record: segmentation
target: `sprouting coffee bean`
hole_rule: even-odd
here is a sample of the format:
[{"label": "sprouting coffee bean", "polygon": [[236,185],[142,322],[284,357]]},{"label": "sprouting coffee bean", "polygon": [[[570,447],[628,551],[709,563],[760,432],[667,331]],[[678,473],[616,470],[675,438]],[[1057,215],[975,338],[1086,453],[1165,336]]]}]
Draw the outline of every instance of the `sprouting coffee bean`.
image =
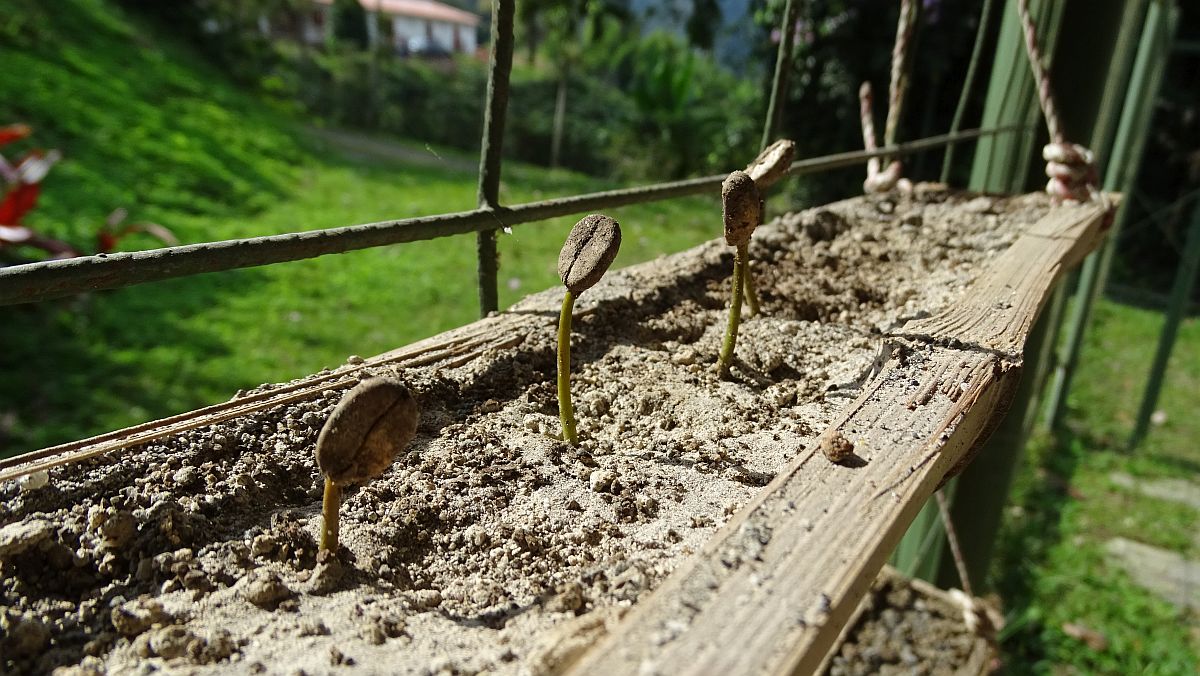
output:
[{"label": "sprouting coffee bean", "polygon": [[558,263],[558,272],[562,282],[574,297],[596,284],[616,257],[621,243],[621,233],[619,225],[613,218],[600,214],[591,214],[578,221],[569,234],[560,252]]},{"label": "sprouting coffee bean", "polygon": [[761,205],[760,196],[754,181],[749,175],[741,171],[733,171],[722,184],[722,198],[725,241],[731,246],[740,246],[748,244],[754,229],[758,226]]},{"label": "sprouting coffee bean", "polygon": [[793,141],[786,139],[780,139],[764,149],[754,161],[748,165],[745,171],[755,183],[758,189],[762,191],[782,178],[790,167],[794,156],[795,146]]},{"label": "sprouting coffee bean", "polygon": [[339,484],[344,484],[368,480],[382,473],[415,436],[419,417],[418,405],[407,388],[397,380],[385,378],[372,378],[362,382],[348,392],[337,405],[319,434],[317,445],[317,461],[321,471],[328,479]]}]

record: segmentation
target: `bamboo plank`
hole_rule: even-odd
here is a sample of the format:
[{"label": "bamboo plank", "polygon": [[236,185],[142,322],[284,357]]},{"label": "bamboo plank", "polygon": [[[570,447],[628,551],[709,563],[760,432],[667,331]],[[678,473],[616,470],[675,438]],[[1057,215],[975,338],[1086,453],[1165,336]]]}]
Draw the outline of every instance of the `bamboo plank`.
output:
[{"label": "bamboo plank", "polygon": [[650,596],[637,605],[613,632],[586,653],[571,674],[707,674],[810,673],[818,667],[921,505],[952,470],[986,439],[1011,400],[1021,370],[1023,341],[1060,275],[1098,244],[1105,213],[1095,205],[1059,209],[1033,225],[968,290],[965,301],[937,316],[911,321],[881,342],[885,363],[857,400],[821,435],[826,439],[841,437],[854,445],[854,455],[841,465],[828,462],[818,451],[821,443],[799,448],[787,467]]}]

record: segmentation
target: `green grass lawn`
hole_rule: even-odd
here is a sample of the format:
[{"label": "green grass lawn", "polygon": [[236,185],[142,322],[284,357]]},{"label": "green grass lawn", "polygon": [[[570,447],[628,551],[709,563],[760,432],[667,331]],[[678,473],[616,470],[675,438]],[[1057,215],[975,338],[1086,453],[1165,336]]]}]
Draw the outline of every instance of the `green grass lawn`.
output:
[{"label": "green grass lawn", "polygon": [[[1101,301],[1083,353],[1073,389],[1068,430],[1057,437],[1041,433],[1031,445],[1011,500],[994,575],[1010,615],[1003,645],[1011,673],[1194,674],[1200,666],[1200,617],[1183,613],[1133,583],[1121,569],[1105,561],[1104,542],[1117,535],[1200,559],[1200,513],[1181,505],[1140,495],[1115,484],[1109,477],[1117,471],[1145,479],[1184,478],[1200,484],[1200,415],[1196,414],[1200,384],[1200,319],[1193,317],[1183,323],[1158,408],[1166,414],[1165,423],[1154,427],[1143,444],[1132,452],[1125,450],[1162,323],[1162,313]],[[1062,630],[1065,623],[1081,624],[1103,634],[1109,643],[1102,651],[1091,648]]]},{"label": "green grass lawn", "polygon": [[[231,86],[196,55],[104,0],[64,0],[53,7],[30,0],[0,0],[0,28],[9,39],[0,44],[0,120],[32,123],[38,144],[63,149],[66,158],[45,181],[43,200],[26,224],[88,248],[103,217],[115,207],[128,207],[132,220],[153,220],[171,228],[184,243],[286,232],[471,209],[476,195],[475,158],[415,145],[433,161],[404,162],[387,153],[345,153],[308,133],[303,121],[286,116]],[[372,355],[473,320],[477,315],[474,236],[460,236],[278,265],[162,282],[32,306],[7,307],[0,398],[0,456],[87,436],[226,399],[238,389],[298,377],[342,362],[349,354]],[[720,233],[719,207],[714,196],[612,210],[626,233],[617,267],[697,244]],[[519,226],[500,238],[500,305],[555,284],[557,250],[575,218]],[[501,200],[509,204],[547,197],[615,188],[613,183],[569,173],[508,164],[504,172]],[[130,248],[154,246],[153,240],[130,240]]]}]

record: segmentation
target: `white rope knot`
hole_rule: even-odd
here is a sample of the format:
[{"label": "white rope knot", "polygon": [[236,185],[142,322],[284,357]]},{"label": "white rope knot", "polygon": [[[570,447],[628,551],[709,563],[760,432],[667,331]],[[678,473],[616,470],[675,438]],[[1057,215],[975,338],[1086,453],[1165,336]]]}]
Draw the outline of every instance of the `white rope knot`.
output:
[{"label": "white rope knot", "polygon": [[1045,190],[1056,200],[1066,203],[1079,203],[1088,202],[1096,196],[1097,192],[1098,173],[1094,161],[1094,154],[1088,149],[1078,144],[1062,143],[1050,143],[1043,147],[1043,159],[1047,162],[1046,173],[1049,179]]},{"label": "white rope knot", "polygon": [[911,192],[911,181],[902,177],[902,165],[900,161],[896,160],[890,162],[886,169],[880,170],[876,169],[878,163],[868,166],[868,178],[864,181],[863,188],[865,193],[885,193],[895,189],[905,192]]}]

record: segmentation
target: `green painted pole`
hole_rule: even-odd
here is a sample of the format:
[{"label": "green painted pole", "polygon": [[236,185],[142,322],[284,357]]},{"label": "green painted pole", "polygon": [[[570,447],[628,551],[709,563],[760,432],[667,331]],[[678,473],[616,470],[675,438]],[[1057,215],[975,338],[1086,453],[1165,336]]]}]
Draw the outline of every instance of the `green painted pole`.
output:
[{"label": "green painted pole", "polygon": [[1193,206],[1192,218],[1181,262],[1177,271],[1168,306],[1164,326],[1160,335],[1159,342],[1149,374],[1147,384],[1129,443],[1130,450],[1136,448],[1145,437],[1162,388],[1168,362],[1176,340],[1179,327],[1186,312],[1200,267],[1200,199]]},{"label": "green painted pole", "polygon": [[[981,451],[959,478],[951,514],[970,581],[977,592],[989,589],[987,574],[1010,488],[1026,444],[1031,421],[1039,399],[1038,392],[1041,381],[1038,377],[1039,363],[1044,363],[1051,347],[1055,319],[1051,312],[1043,312],[1027,338],[1024,348],[1025,357],[1021,379],[1010,410]],[[963,587],[949,552],[943,551],[934,580],[941,587]]]},{"label": "green painted pole", "polygon": [[[993,0],[984,0],[980,13],[980,17],[968,68],[952,120],[950,130],[960,129],[970,95],[973,89],[982,50],[989,29]],[[948,184],[954,160],[955,144],[950,144],[946,149],[943,159],[943,166],[940,181]]]},{"label": "green painted pole", "polygon": [[[1103,190],[1127,193],[1133,186],[1165,66],[1170,54],[1171,17],[1173,12],[1165,6],[1173,3],[1157,0],[1150,3],[1143,23],[1136,11],[1144,3],[1130,2],[1122,19],[1123,27],[1116,52],[1125,52],[1124,59],[1116,59],[1105,91],[1126,91],[1119,117],[1113,114],[1116,105],[1102,106],[1093,142],[1100,164],[1105,167]],[[1114,245],[1125,211],[1123,204],[1115,218],[1113,230],[1101,249],[1086,259],[1081,270],[1068,324],[1067,336],[1061,348],[1052,386],[1047,396],[1046,423],[1052,429],[1060,427],[1065,418],[1069,393],[1093,307],[1102,287],[1100,280],[1111,261]],[[1111,150],[1102,153],[1104,136],[1118,118]],[[1129,46],[1138,27],[1141,39],[1135,54]],[[1119,68],[1124,60],[1129,60],[1128,69]]]},{"label": "green painted pole", "polygon": [[[1143,43],[1147,48],[1147,62],[1155,67],[1145,69],[1150,81],[1144,88],[1149,92],[1161,91],[1161,84],[1167,63],[1173,50],[1180,21],[1180,10],[1175,0],[1156,0],[1150,5],[1147,17],[1147,25],[1152,27],[1153,33],[1143,37]],[[1136,184],[1137,176],[1140,169],[1145,141],[1148,136],[1147,132],[1141,135],[1141,143],[1130,148],[1127,160],[1121,163],[1116,162],[1115,155],[1111,164],[1119,172],[1118,183],[1124,193],[1128,194]],[[1097,289],[1104,289],[1115,253],[1115,246],[1108,246],[1102,252],[1097,280]],[[1108,241],[1116,241],[1127,217],[1128,199],[1119,208]],[[1143,111],[1143,117],[1130,120],[1131,126],[1148,128],[1153,118],[1153,101],[1148,101]],[[1139,47],[1139,59],[1143,52]],[[1135,73],[1139,67],[1135,64]]]},{"label": "green painted pole", "polygon": [[[1036,89],[1025,54],[1022,33],[1017,17],[1015,0],[1007,0],[1003,9],[982,120],[1007,120],[1011,123],[1034,128],[1044,127],[1037,101]],[[1011,136],[979,143],[976,148],[969,185],[972,190],[996,192],[1012,192],[1025,189],[1032,184],[1035,150],[1040,148],[1037,134]],[[1058,1],[1038,2],[1031,8],[1043,49],[1048,54],[1054,54],[1065,3]]]},{"label": "green painted pole", "polygon": [[[1065,285],[1061,285],[1048,308],[1042,314],[1026,343],[1022,377],[1010,411],[975,460],[959,478],[958,494],[951,512],[969,576],[977,591],[989,588],[986,576],[1012,481],[1037,415],[1043,389],[1048,379],[1065,302]],[[1053,54],[1052,79],[1059,84],[1058,104],[1063,132],[1067,139],[1089,139],[1094,133],[1109,134],[1100,128],[1111,125],[1112,115],[1099,113],[1106,105],[1106,85],[1121,76],[1111,71],[1127,68],[1108,46],[1118,43],[1126,6],[1121,0],[1072,0],[1068,2],[1040,2],[1032,11],[1033,18],[1044,27],[1039,29],[1047,54]],[[995,180],[1007,177],[990,169],[982,148],[976,155],[974,185],[995,189]],[[1044,182],[1043,163],[1033,152],[1041,143],[1024,149],[1026,177],[1036,173],[1038,183]],[[958,576],[949,554],[944,554],[939,571],[939,584],[956,584]],[[1002,38],[1018,30],[1013,0],[1006,9]],[[1014,182],[1020,179],[1020,167],[1014,167],[1007,178]],[[1032,77],[1025,80],[1030,98],[1034,95]],[[1029,67],[1022,51],[1019,64],[1026,72]],[[1070,25],[1070,31],[1057,31],[1058,25]],[[1047,38],[1058,37],[1056,45]]]},{"label": "green painted pole", "polygon": [[[1044,129],[1033,79],[1028,63],[1014,0],[1006,0],[1003,10],[982,119],[994,123],[1016,124],[1035,129]],[[1034,149],[1039,147],[1037,132],[997,138],[977,145],[969,185],[970,189],[988,192],[1009,193],[1024,191],[1033,183]],[[936,582],[945,566],[944,530],[935,504],[931,501],[920,513],[893,554],[892,565],[903,571],[913,570],[918,577]],[[981,462],[977,460],[955,482],[955,524],[964,518],[957,514],[959,503],[974,504],[993,511],[987,517],[976,515],[979,527],[988,528],[984,538],[990,544],[998,527],[1001,507],[1008,492],[1008,478],[994,485],[973,468]],[[1038,35],[1047,54],[1053,54],[1062,20],[1064,2],[1038,2],[1030,11],[1038,26]],[[993,441],[980,455],[992,456],[989,461],[1007,469],[1004,474],[1010,477],[1023,443],[1014,441],[1023,428],[1021,415],[1010,415],[1008,419],[1017,418],[1016,430],[999,443]],[[1027,399],[1014,401],[1014,411],[1023,411],[1028,404]],[[1026,375],[1037,368],[1036,360],[1026,360]],[[1010,422],[1006,421],[992,438],[996,439]],[[957,526],[960,541],[964,538],[963,527]],[[984,496],[976,500],[975,491]],[[981,586],[973,576],[972,583]],[[1046,324],[1044,317],[1038,326]]]}]

